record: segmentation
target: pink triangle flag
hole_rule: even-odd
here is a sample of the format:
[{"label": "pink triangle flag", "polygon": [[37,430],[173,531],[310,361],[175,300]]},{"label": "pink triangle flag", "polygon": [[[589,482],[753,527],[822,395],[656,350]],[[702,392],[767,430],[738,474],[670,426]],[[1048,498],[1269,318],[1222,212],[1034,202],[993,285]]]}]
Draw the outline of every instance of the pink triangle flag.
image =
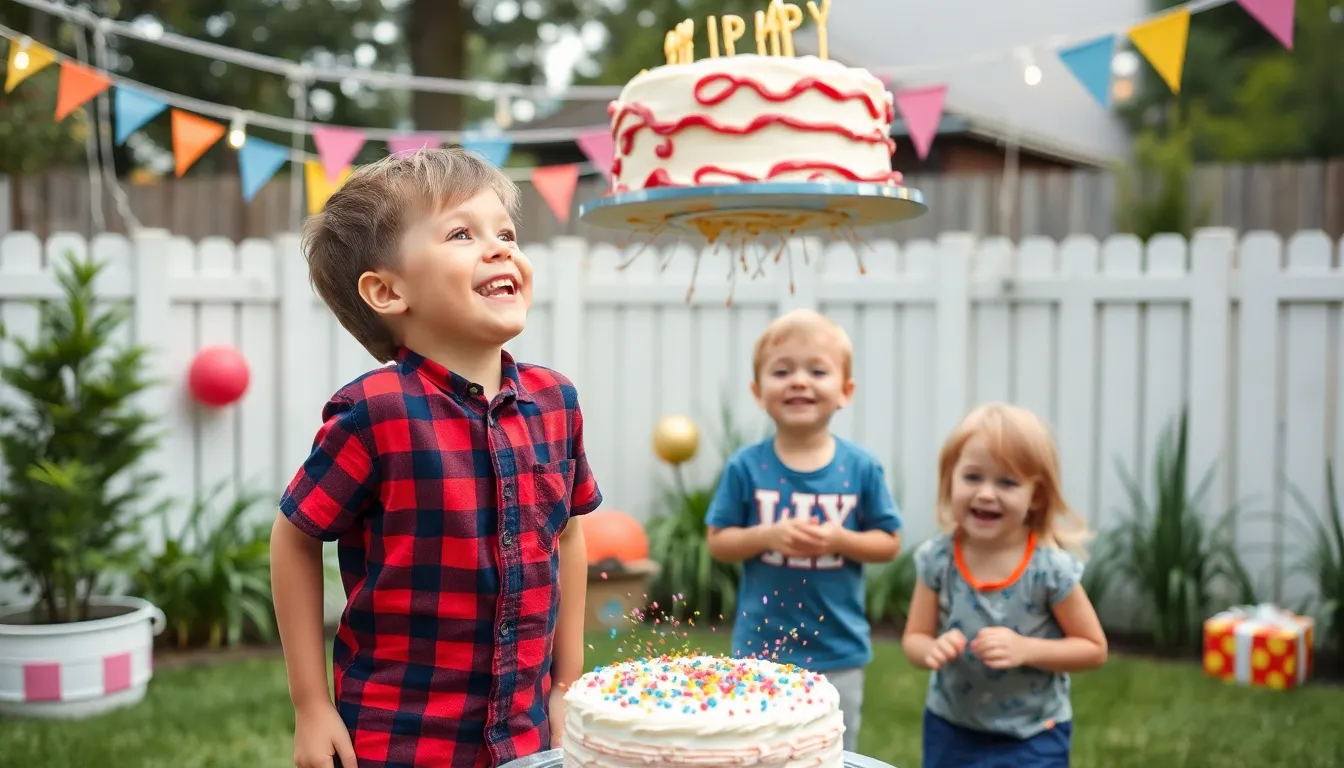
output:
[{"label": "pink triangle flag", "polygon": [[611,171],[614,161],[614,141],[609,128],[603,127],[590,129],[580,132],[576,137],[576,144],[584,154],[604,176],[610,179]]},{"label": "pink triangle flag", "polygon": [[941,119],[947,87],[945,84],[920,88],[908,88],[894,94],[894,102],[905,122],[908,133],[918,156],[922,161],[926,158]]},{"label": "pink triangle flag", "polygon": [[391,137],[387,141],[387,146],[390,154],[394,155],[411,152],[416,150],[438,148],[442,144],[437,135],[430,133],[410,133]]},{"label": "pink triangle flag", "polygon": [[1238,0],[1240,4],[1246,12],[1264,26],[1267,31],[1290,51],[1293,47],[1295,0]]},{"label": "pink triangle flag", "polygon": [[359,129],[339,127],[321,127],[313,129],[313,140],[328,180],[334,183],[338,181],[346,168],[350,167],[367,140],[365,132]]}]

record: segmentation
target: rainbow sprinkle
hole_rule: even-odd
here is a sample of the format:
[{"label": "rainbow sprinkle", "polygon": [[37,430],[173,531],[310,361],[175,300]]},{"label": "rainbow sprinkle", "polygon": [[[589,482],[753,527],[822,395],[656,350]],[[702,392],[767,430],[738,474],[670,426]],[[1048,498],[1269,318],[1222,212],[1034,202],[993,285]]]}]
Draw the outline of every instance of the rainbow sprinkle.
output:
[{"label": "rainbow sprinkle", "polygon": [[783,706],[789,709],[820,703],[814,691],[824,678],[795,665],[775,663],[759,659],[716,656],[661,655],[655,658],[635,659],[597,668],[578,680],[574,688],[598,694],[601,700],[622,708],[633,708],[651,713],[659,708],[689,715],[703,713],[731,716],[748,712],[762,712]]}]

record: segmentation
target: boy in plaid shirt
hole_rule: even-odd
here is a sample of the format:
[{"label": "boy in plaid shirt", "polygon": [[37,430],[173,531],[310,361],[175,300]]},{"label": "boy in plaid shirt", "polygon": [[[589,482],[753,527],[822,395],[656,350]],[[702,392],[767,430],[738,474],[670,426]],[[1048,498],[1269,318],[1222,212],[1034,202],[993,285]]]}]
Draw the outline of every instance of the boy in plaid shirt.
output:
[{"label": "boy in plaid shirt", "polygon": [[[379,362],[387,363],[344,386],[327,402],[311,452],[283,494],[271,544],[273,593],[296,715],[294,761],[299,768],[463,768],[493,766],[559,745],[563,723],[563,692],[582,673],[586,555],[579,517],[602,501],[585,456],[582,417],[573,383],[555,371],[514,361],[502,346],[523,331],[532,296],[532,267],[518,248],[512,218],[519,192],[508,178],[473,153],[443,148],[390,157],[357,170],[305,226],[305,248],[313,286],[341,323]],[[334,641],[335,705],[327,685],[323,647],[321,542],[335,540],[347,600]]]}]

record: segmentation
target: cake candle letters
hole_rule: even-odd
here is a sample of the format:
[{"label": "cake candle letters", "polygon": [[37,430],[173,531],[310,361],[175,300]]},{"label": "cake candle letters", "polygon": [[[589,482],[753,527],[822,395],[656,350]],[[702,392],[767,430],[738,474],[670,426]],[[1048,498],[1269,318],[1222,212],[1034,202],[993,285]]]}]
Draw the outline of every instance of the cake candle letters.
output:
[{"label": "cake candle letters", "polygon": [[694,62],[694,20],[688,18],[677,25],[677,28],[682,46],[682,52],[681,63],[689,64]]},{"label": "cake candle letters", "polygon": [[774,0],[774,4],[777,4],[778,11],[777,22],[781,29],[783,55],[787,57],[795,57],[795,52],[792,33],[801,26],[803,18],[803,11],[798,5],[791,3],[783,3],[778,0]]},{"label": "cake candle letters", "polygon": [[722,35],[724,51],[724,55],[731,56],[735,54],[735,42],[744,35],[746,26],[745,21],[739,16],[730,14],[722,16]]},{"label": "cake candle letters", "polygon": [[817,25],[818,57],[823,60],[828,59],[828,49],[826,24],[830,8],[830,0],[823,0],[819,9],[814,0],[808,0],[807,5],[809,13]]},{"label": "cake candle letters", "polygon": [[708,36],[710,57],[716,59],[719,55],[717,25],[717,18],[712,15],[707,18],[706,31]]}]

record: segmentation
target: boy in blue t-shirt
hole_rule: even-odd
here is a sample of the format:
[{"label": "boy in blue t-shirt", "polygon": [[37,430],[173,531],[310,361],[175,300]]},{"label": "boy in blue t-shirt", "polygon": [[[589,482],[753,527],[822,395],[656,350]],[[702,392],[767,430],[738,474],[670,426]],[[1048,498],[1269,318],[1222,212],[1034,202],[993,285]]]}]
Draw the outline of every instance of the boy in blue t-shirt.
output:
[{"label": "boy in blue t-shirt", "polygon": [[830,434],[831,415],[851,401],[855,384],[852,378],[852,345],[842,328],[816,311],[798,309],[773,321],[754,346],[752,394],[775,423],[775,435],[736,452],[729,460],[706,517],[710,553],[723,562],[744,562],[732,638],[733,655],[761,657],[822,672],[839,691],[845,729],[844,750],[856,751],[863,695],[863,668],[871,659],[870,628],[866,619],[862,563],[889,562],[899,554],[901,521],[879,462],[860,446]]}]

